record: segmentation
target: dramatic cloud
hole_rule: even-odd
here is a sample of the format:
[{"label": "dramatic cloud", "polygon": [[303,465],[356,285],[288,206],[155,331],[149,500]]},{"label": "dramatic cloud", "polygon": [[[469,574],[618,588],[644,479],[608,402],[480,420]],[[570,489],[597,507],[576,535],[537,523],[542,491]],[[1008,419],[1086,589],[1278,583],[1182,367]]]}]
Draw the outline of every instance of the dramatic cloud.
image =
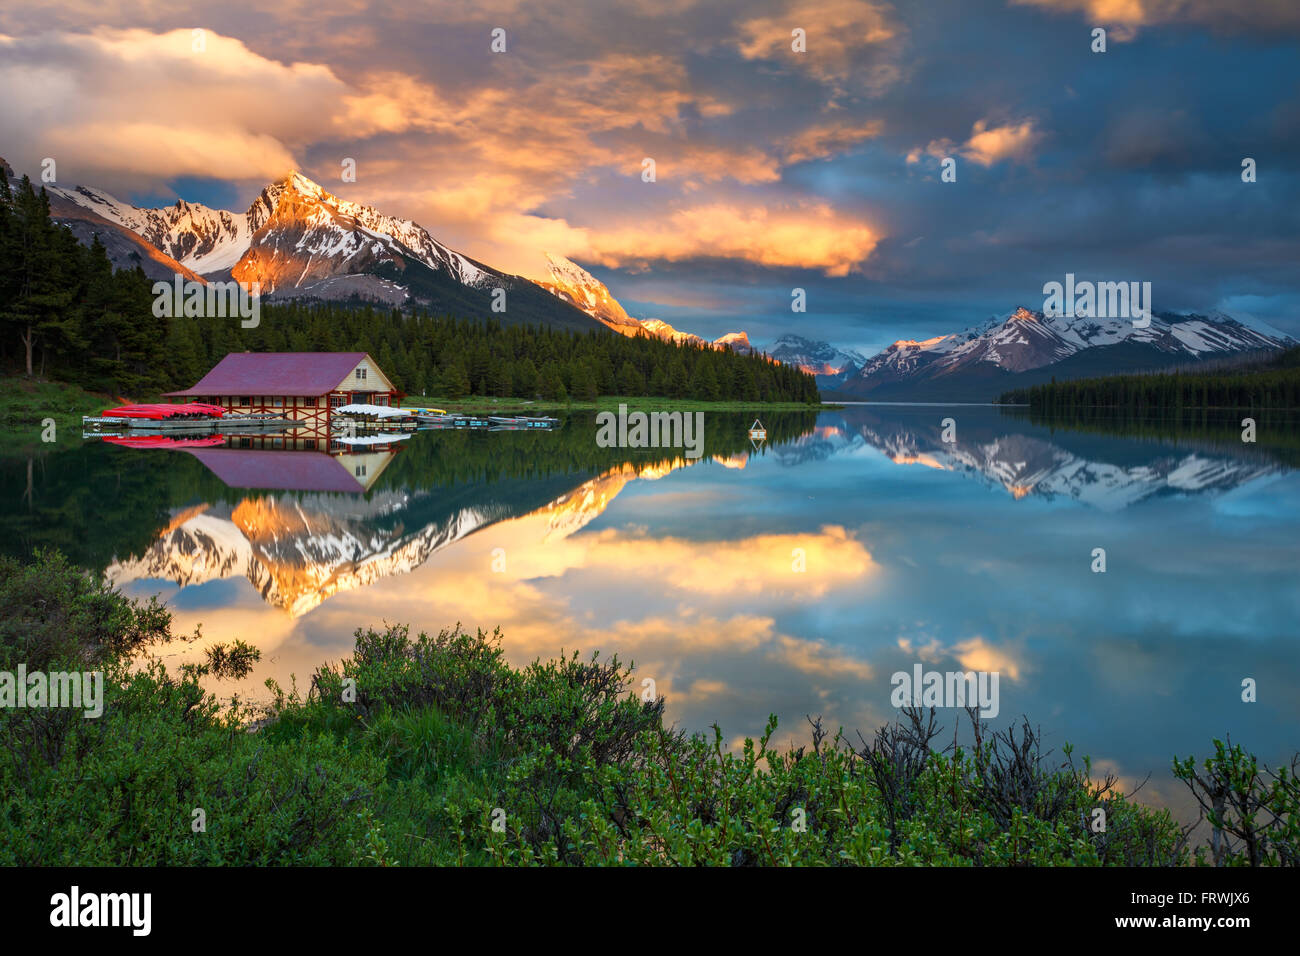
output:
[{"label": "dramatic cloud", "polygon": [[[167,5],[59,0],[0,12],[0,151],[20,172],[35,173],[46,156],[57,159],[59,183],[95,185],[135,202],[158,204],[178,197],[243,209],[267,182],[295,166],[339,195],[419,222],[450,246],[505,270],[541,277],[549,250],[591,267],[635,315],[652,315],[710,337],[742,327],[761,345],[790,330],[863,346],[952,332],[1019,303],[1049,275],[1086,268],[1150,275],[1170,308],[1203,310],[1238,303],[1287,332],[1300,333],[1300,293],[1293,275],[1300,242],[1288,213],[1300,200],[1300,96],[1288,77],[1299,54],[1300,5],[1259,0],[989,0],[950,17],[942,4],[848,0],[573,0],[564,8],[519,0],[379,6],[360,0],[318,0],[267,7],[236,0],[215,7],[188,0]],[[785,308],[793,268],[817,308],[795,321]],[[1131,44],[1103,56],[1090,52],[1090,29],[1097,24]],[[942,183],[936,167],[943,156],[959,160],[957,183]],[[508,52],[489,51],[494,26],[507,30]],[[1258,161],[1257,182],[1239,181],[1243,157]],[[356,160],[356,183],[339,180],[344,159]],[[641,180],[645,158],[655,160],[656,181]],[[806,53],[791,48],[795,30],[805,31]]]},{"label": "dramatic cloud", "polygon": [[1034,147],[1042,138],[1042,133],[1037,130],[1032,119],[1017,123],[991,127],[988,120],[982,119],[974,124],[970,137],[960,145],[946,138],[932,140],[924,149],[914,148],[907,155],[906,159],[909,164],[919,163],[922,154],[938,159],[960,155],[981,166],[988,167],[1005,160],[1026,161],[1031,158]]},{"label": "dramatic cloud", "polygon": [[49,34],[31,38],[0,37],[0,82],[7,91],[6,106],[0,110],[0,141],[18,144],[17,153],[7,158],[29,168],[48,155],[58,162],[61,182],[71,175],[82,181],[97,172],[123,174],[156,186],[159,179],[181,176],[209,176],[222,179],[273,178],[294,166],[299,149],[321,134],[321,117],[334,115],[347,88],[326,66],[302,63],[282,64],[252,53],[242,41],[204,31],[178,30],[157,34],[142,30],[101,29],[87,34]]},{"label": "dramatic cloud", "polygon": [[[793,0],[776,13],[750,18],[738,25],[738,45],[741,55],[748,59],[762,59],[786,64],[789,69],[806,71],[812,77],[839,87],[854,78],[872,92],[878,92],[899,80],[900,72],[897,63],[901,52],[902,30],[888,5],[858,0]],[[795,52],[795,29],[804,31],[805,52]]]},{"label": "dramatic cloud", "polygon": [[675,210],[663,221],[592,236],[591,252],[598,261],[610,266],[643,265],[656,260],[675,261],[712,256],[743,259],[768,266],[820,269],[828,276],[845,276],[864,263],[880,238],[870,227],[839,213],[826,202],[811,202],[780,209],[722,204],[708,204]]},{"label": "dramatic cloud", "polygon": [[1263,32],[1281,30],[1300,31],[1300,5],[1282,0],[1129,0],[1012,0],[1016,4],[1033,6],[1064,12],[1082,14],[1095,26],[1119,28],[1112,33],[1112,38],[1122,41],[1132,39],[1138,27],[1151,25],[1185,23],[1205,26],[1224,31],[1250,30]]}]

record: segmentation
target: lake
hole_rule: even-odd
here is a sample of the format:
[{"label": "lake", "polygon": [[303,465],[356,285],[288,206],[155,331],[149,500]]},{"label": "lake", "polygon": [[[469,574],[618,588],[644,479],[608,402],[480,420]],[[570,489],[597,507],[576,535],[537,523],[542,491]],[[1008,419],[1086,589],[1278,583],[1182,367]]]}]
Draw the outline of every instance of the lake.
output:
[{"label": "lake", "polygon": [[[243,638],[263,650],[252,679],[219,689],[265,700],[267,676],[305,688],[316,665],[349,654],[355,628],[388,620],[420,629],[501,627],[506,655],[514,665],[576,649],[619,655],[668,699],[668,719],[693,731],[718,723],[732,743],[761,732],[769,713],[780,717],[779,742],[806,743],[808,713],[865,736],[894,717],[891,676],[915,670],[998,672],[998,730],[1025,714],[1057,751],[1068,742],[1130,788],[1150,776],[1139,798],[1187,815],[1188,799],[1169,771],[1172,756],[1205,755],[1224,734],[1273,764],[1300,746],[1300,655],[1296,655],[1300,498],[1296,421],[1262,422],[1257,443],[1242,443],[1232,415],[1177,428],[1093,417],[1070,428],[991,406],[860,406],[822,412],[761,414],[768,439],[750,440],[751,415],[707,412],[703,458],[691,459],[669,449],[599,449],[594,413],[574,413],[553,433],[432,432],[355,455],[237,447],[142,449],[91,441],[34,458],[3,458],[3,548],[14,554],[56,545],[136,598],[157,594],[172,608],[178,632],[202,626],[203,642],[162,650],[169,664],[193,659],[207,642]],[[1241,700],[1246,678],[1257,682],[1257,702]],[[940,711],[949,736],[960,711]]]}]

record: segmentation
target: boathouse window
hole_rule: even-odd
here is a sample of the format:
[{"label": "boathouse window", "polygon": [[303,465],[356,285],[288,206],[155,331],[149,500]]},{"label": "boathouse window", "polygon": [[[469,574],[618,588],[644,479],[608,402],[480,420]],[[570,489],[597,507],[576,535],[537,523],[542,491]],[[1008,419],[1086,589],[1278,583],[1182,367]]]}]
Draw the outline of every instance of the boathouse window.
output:
[{"label": "boathouse window", "polygon": [[284,398],[280,396],[274,396],[271,403],[275,407],[282,407],[284,404]]},{"label": "boathouse window", "polygon": [[330,395],[330,407],[340,407],[348,403],[348,399],[346,395]]},{"label": "boathouse window", "polygon": [[242,406],[251,406],[252,402],[250,396],[241,396],[238,400],[238,404]]},{"label": "boathouse window", "polygon": [[302,407],[317,407],[317,398],[313,397],[306,397],[301,400]]},{"label": "boathouse window", "polygon": [[358,380],[365,380],[367,377],[367,370],[364,368],[357,368],[355,371],[355,378]]}]

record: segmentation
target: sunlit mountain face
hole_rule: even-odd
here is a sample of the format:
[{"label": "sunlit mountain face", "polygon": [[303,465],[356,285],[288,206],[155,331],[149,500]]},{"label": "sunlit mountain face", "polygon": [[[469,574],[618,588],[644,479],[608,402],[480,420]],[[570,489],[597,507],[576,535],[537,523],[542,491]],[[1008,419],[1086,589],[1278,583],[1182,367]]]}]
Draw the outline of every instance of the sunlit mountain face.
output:
[{"label": "sunlit mountain face", "polygon": [[450,508],[439,504],[436,492],[385,491],[368,497],[290,493],[245,499],[233,506],[192,506],[181,511],[143,555],[110,566],[107,574],[120,585],[144,579],[162,579],[184,588],[233,577],[244,577],[267,603],[300,617],[337,593],[370,586],[382,578],[409,573],[436,552],[494,524],[527,514],[544,518],[544,541],[558,540],[580,530],[607,507],[629,481],[656,479],[695,462],[681,457],[672,462],[638,467],[629,463],[576,485],[572,490],[539,504],[538,498],[553,493],[556,484],[496,485]]}]

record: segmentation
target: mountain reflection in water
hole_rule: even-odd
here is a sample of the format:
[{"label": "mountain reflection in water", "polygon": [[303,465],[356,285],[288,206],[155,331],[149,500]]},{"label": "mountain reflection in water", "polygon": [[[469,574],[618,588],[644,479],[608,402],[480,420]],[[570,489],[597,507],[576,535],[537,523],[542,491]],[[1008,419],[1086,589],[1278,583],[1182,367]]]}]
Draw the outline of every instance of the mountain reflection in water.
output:
[{"label": "mountain reflection in water", "polygon": [[[250,680],[220,691],[265,697],[262,680],[306,679],[318,664],[350,653],[354,628],[387,620],[431,631],[452,624],[503,630],[505,655],[514,664],[578,649],[631,659],[668,699],[669,719],[694,731],[718,721],[733,742],[779,715],[782,742],[802,742],[804,714],[864,733],[892,719],[890,675],[914,667],[999,671],[1001,725],[1026,713],[1056,749],[1068,741],[1130,787],[1152,774],[1141,798],[1180,807],[1181,790],[1167,772],[1172,756],[1200,753],[1225,732],[1270,762],[1293,750],[1300,700],[1294,629],[1300,598],[1293,580],[1300,539],[1300,480],[1294,467],[1294,424],[1261,425],[1259,444],[1245,447],[1227,427],[1167,439],[1149,429],[1073,430],[987,407],[850,406],[817,414],[761,415],[770,439],[756,450],[747,436],[754,414],[706,414],[705,457],[694,462],[671,450],[596,449],[594,415],[574,414],[556,434],[420,435],[358,469],[360,458],[293,451],[292,467],[238,448],[161,452],[90,444],[33,461],[3,460],[5,547],[16,553],[50,543],[103,570],[131,596],[163,595],[183,632],[202,624],[204,641],[178,649],[168,663],[195,658],[211,641],[250,640],[265,656]],[[1242,704],[1239,685],[1246,676],[1260,681],[1259,703]],[[1107,574],[1089,570],[1096,547],[1108,552]],[[307,482],[331,474],[356,490]],[[944,418],[954,419],[954,441],[944,442]]]}]

